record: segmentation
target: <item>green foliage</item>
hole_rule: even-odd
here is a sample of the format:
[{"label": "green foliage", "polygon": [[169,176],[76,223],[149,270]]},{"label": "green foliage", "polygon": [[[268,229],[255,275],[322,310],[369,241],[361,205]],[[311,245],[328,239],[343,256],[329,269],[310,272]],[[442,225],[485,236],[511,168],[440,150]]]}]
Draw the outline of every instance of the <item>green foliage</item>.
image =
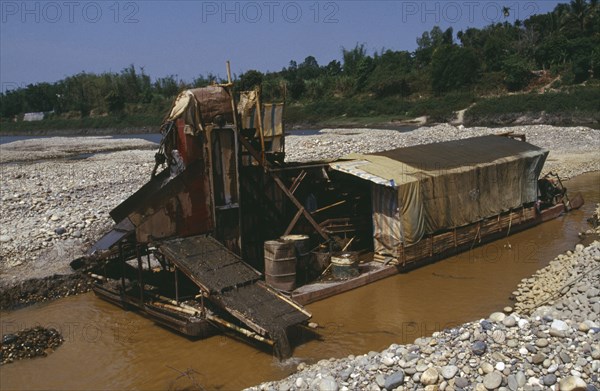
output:
[{"label": "green foliage", "polygon": [[516,91],[525,88],[529,83],[533,77],[531,65],[527,60],[518,55],[511,55],[504,60],[502,64],[502,69],[505,74],[504,83],[509,91]]},{"label": "green foliage", "polygon": [[529,93],[531,94],[518,94],[485,99],[479,100],[475,106],[467,111],[465,115],[466,119],[471,121],[492,116],[497,116],[506,114],[533,113],[539,113],[544,112],[552,114],[571,113],[581,113],[582,115],[597,116],[600,112],[600,88],[582,88],[580,87],[562,92],[541,94]]},{"label": "green foliage", "polygon": [[472,83],[477,79],[477,74],[480,66],[479,59],[473,49],[461,47],[456,45],[444,45],[437,48],[433,54],[431,62],[431,74],[433,91],[438,94],[459,89]]},{"label": "green foliage", "polygon": [[[444,31],[438,25],[418,36],[416,50],[412,52],[388,50],[368,54],[366,43],[357,43],[353,48],[341,50],[341,61],[333,60],[326,65],[320,65],[314,56],[308,55],[301,61],[292,60],[281,71],[265,73],[255,70],[245,71],[235,81],[236,90],[250,90],[261,84],[265,101],[286,101],[290,104],[288,116],[303,115],[308,119],[329,118],[345,121],[349,118],[387,117],[402,118],[425,115],[436,120],[451,118],[452,112],[466,107],[480,96],[501,95],[507,91],[522,92],[535,82],[535,75],[548,75],[538,70],[551,70],[552,76],[560,76],[551,87],[565,89],[575,84],[590,83],[600,78],[600,8],[598,0],[572,0],[568,3],[558,4],[552,12],[532,16],[523,21],[497,23],[481,28],[469,28],[454,35],[452,27]],[[162,117],[178,93],[184,89],[205,86],[222,81],[212,74],[200,75],[189,83],[171,75],[153,80],[141,69],[131,65],[116,73],[91,74],[83,72],[53,83],[40,83],[0,94],[0,118],[12,119],[25,113],[41,111],[52,114],[53,118],[32,126],[68,126],[59,121],[68,120],[87,124],[88,120],[98,123],[111,120],[98,118],[98,114],[109,113],[116,123],[127,123],[127,118],[147,118]],[[564,100],[563,96],[554,96],[548,101],[527,95],[524,103],[531,101],[551,105]],[[512,104],[521,98],[511,98],[510,103],[497,102],[514,110],[520,109]]]},{"label": "green foliage", "polygon": [[260,86],[263,80],[263,75],[260,71],[254,70],[249,70],[241,75],[238,82],[235,86],[241,91],[247,91],[254,90],[255,88]]},{"label": "green foliage", "polygon": [[109,112],[115,114],[115,113],[119,114],[122,113],[125,107],[125,99],[123,95],[117,90],[111,90],[105,97],[106,105]]}]

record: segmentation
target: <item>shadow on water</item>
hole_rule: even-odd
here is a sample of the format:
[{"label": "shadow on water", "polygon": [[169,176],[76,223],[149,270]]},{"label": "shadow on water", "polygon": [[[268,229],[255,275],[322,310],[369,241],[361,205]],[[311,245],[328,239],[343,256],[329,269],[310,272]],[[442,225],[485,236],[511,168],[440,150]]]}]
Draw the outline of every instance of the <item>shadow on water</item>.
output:
[{"label": "shadow on water", "polygon": [[190,388],[200,385],[207,389],[237,389],[286,376],[302,361],[315,362],[321,359],[382,350],[393,343],[409,343],[418,337],[483,317],[511,303],[509,297],[520,280],[548,264],[556,255],[574,247],[579,242],[578,233],[589,228],[586,220],[600,199],[600,172],[584,174],[568,182],[569,190],[583,192],[586,203],[581,209],[544,224],[433,264],[309,305],[314,321],[319,323],[319,338],[299,334],[293,338],[304,343],[296,347],[293,359],[280,363],[267,352],[231,338],[219,335],[203,340],[192,340],[157,326],[147,319],[132,312],[126,312],[97,298],[91,293],[1,314],[2,334],[39,324],[60,329],[66,341],[57,351],[42,359],[26,360],[0,367],[0,389],[143,389]]}]

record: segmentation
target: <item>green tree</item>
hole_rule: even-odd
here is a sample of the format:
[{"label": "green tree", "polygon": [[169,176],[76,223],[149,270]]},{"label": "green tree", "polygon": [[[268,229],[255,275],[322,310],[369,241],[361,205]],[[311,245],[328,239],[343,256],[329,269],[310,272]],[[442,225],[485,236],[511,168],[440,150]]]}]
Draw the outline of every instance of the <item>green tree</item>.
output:
[{"label": "green tree", "polygon": [[456,45],[443,45],[435,49],[432,57],[431,66],[431,74],[432,88],[436,94],[452,91],[471,84],[477,80],[480,62],[478,57],[473,49],[460,47]]},{"label": "green tree", "polygon": [[117,89],[113,89],[105,96],[105,100],[106,106],[110,114],[122,114],[125,108],[125,100],[123,94]]},{"label": "green tree", "polygon": [[516,91],[525,88],[531,80],[533,76],[530,63],[525,59],[517,55],[511,55],[504,60],[503,65],[503,70],[505,74],[504,83],[509,91]]},{"label": "green tree", "polygon": [[241,74],[239,82],[237,83],[237,87],[242,91],[249,91],[254,89],[262,84],[264,76],[260,71],[254,70],[250,70]]}]

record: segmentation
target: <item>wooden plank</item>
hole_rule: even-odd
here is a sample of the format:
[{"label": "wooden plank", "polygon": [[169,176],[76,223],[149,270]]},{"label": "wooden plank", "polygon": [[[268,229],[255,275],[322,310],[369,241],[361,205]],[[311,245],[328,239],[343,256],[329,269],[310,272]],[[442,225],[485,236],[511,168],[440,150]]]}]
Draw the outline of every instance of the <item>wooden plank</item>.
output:
[{"label": "wooden plank", "polygon": [[284,233],[284,236],[286,236],[290,234],[294,227],[297,223],[299,219],[302,215],[304,210],[304,208],[300,208],[286,229]]},{"label": "wooden plank", "polygon": [[388,266],[381,266],[373,271],[363,273],[357,277],[344,281],[327,283],[311,284],[313,289],[305,289],[299,288],[292,293],[292,299],[302,305],[304,305],[333,296],[337,294],[351,290],[368,284],[399,273],[401,269],[397,266],[392,265]]}]

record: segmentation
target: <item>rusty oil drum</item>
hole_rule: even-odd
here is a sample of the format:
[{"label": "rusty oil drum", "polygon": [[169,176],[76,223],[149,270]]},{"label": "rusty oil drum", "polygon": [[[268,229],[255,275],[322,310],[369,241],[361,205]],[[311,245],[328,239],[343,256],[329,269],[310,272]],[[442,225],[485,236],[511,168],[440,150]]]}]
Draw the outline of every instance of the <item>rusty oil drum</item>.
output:
[{"label": "rusty oil drum", "polygon": [[313,261],[312,262],[313,257],[310,237],[307,235],[287,235],[279,238],[284,241],[290,241],[294,243],[297,261],[296,267],[297,275],[297,284],[302,285],[308,281],[308,278]]},{"label": "rusty oil drum", "polygon": [[292,291],[296,286],[296,249],[293,241],[272,240],[264,242],[265,281],[271,286],[276,289],[284,291]]}]

